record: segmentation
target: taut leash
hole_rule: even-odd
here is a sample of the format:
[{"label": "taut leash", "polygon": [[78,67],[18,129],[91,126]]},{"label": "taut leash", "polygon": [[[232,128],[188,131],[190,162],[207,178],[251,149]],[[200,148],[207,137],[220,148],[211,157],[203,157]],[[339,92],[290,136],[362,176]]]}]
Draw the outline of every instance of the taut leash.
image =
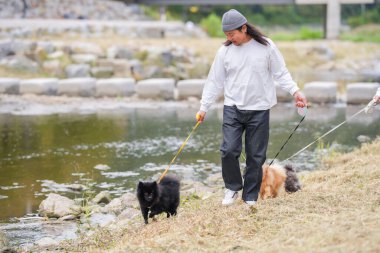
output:
[{"label": "taut leash", "polygon": [[279,151],[277,153],[273,159],[270,163],[269,166],[271,166],[279,154],[283,149],[284,147],[288,142],[298,128],[305,118],[307,113],[307,108],[306,108],[304,116],[303,116],[297,125],[291,133],[288,138],[281,147]]},{"label": "taut leash", "polygon": [[163,173],[160,177],[157,182],[159,184],[162,179],[164,178],[168,171],[170,167],[176,159],[181,152],[191,136],[196,129],[199,125],[201,122],[202,121],[197,121],[197,122],[190,133],[186,139],[182,144],[176,154],[167,167]]},{"label": "taut leash", "polygon": [[[279,154],[283,149],[284,147],[290,139],[294,133],[298,128],[305,118],[307,113],[307,108],[305,107],[306,110],[305,111],[304,115],[301,119],[297,125],[291,133],[288,138],[284,143],[273,159],[270,163],[269,166],[272,165],[275,160]],[[241,156],[242,155],[244,160],[246,160],[246,158],[242,152]]]},{"label": "taut leash", "polygon": [[316,139],[312,142],[297,152],[288,158],[283,161],[286,161],[292,158],[300,153],[324,137],[334,131],[341,126],[365,110],[366,110],[367,107],[365,107],[353,115],[349,117],[349,118],[333,128],[321,136]]}]

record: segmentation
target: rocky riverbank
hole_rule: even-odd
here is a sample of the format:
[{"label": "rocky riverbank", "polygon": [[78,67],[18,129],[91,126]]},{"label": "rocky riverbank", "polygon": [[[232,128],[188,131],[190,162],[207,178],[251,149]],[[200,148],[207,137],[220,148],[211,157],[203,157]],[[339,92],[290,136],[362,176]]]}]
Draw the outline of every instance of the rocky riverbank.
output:
[{"label": "rocky riverbank", "polygon": [[[178,216],[170,219],[160,216],[157,221],[145,226],[137,209],[133,207],[136,203],[132,195],[113,200],[103,207],[96,208],[100,210],[114,202],[118,206],[123,203],[132,206],[119,210],[120,214],[112,220],[74,240],[65,241],[61,243],[45,240],[45,244],[27,249],[18,249],[22,252],[33,251],[77,252],[123,252],[127,251],[138,252],[171,252],[228,251],[245,252],[253,250],[257,252],[289,251],[296,252],[323,252],[327,251],[338,252],[377,252],[380,248],[378,237],[380,225],[378,217],[379,209],[379,195],[377,191],[379,187],[380,170],[377,163],[380,158],[380,139],[365,145],[351,153],[325,157],[322,167],[317,171],[299,174],[303,187],[302,191],[292,194],[283,194],[277,198],[258,202],[255,208],[248,208],[241,202],[229,207],[221,207],[220,202],[222,185],[220,175],[211,175],[205,184],[184,183],[182,189],[182,198]],[[235,240],[226,240],[230,235]],[[100,211],[97,215],[104,215]]]}]

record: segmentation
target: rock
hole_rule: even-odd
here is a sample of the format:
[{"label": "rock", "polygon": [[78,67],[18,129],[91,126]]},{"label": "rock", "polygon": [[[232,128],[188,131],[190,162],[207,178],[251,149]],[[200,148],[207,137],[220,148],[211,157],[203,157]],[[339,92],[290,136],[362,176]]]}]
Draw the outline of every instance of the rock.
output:
[{"label": "rock", "polygon": [[55,240],[49,237],[46,237],[42,238],[35,242],[35,243],[38,247],[45,248],[53,246],[57,246],[58,244],[59,243]]},{"label": "rock", "polygon": [[39,67],[37,63],[24,56],[20,56],[18,57],[14,57],[8,60],[6,64],[9,68],[11,68],[19,70],[31,72],[33,73],[38,71]]},{"label": "rock", "polygon": [[110,203],[105,206],[104,207],[103,212],[109,213],[120,214],[124,207],[122,202],[120,198],[114,198]]},{"label": "rock", "polygon": [[360,143],[364,143],[372,141],[370,140],[372,139],[368,136],[364,135],[359,135],[357,138],[357,139]]},{"label": "rock", "polygon": [[104,55],[103,51],[101,47],[95,44],[91,43],[80,42],[76,42],[71,45],[71,49],[74,54],[91,54],[101,57]]},{"label": "rock", "polygon": [[150,79],[139,81],[137,85],[136,90],[137,95],[141,98],[145,98],[162,99],[169,100],[174,98],[174,94],[175,80],[170,78],[158,78],[154,79]]},{"label": "rock", "polygon": [[93,203],[98,204],[103,203],[107,204],[110,203],[111,199],[111,197],[110,193],[106,191],[103,191],[99,193],[90,201]]},{"label": "rock", "polygon": [[[97,213],[93,213],[89,218],[89,222],[92,227],[101,226],[99,227],[104,227],[116,220],[116,216],[112,214],[107,214]],[[85,222],[84,220],[83,222]]]},{"label": "rock", "polygon": [[215,189],[207,186],[199,182],[190,182],[182,181],[183,184],[185,184],[181,189],[181,195],[187,197],[195,197],[203,199],[206,199],[212,196],[213,192],[215,192]]},{"label": "rock", "polygon": [[66,75],[68,78],[83,77],[89,77],[90,75],[90,66],[87,64],[71,64],[67,66],[66,65],[65,71]]},{"label": "rock", "polygon": [[36,78],[38,79],[33,79],[25,80],[20,82],[19,93],[22,94],[27,94],[46,95],[55,95],[57,91],[58,83],[58,79],[52,78]]},{"label": "rock", "polygon": [[92,54],[75,54],[71,55],[73,62],[81,64],[92,64],[97,60],[97,56]]},{"label": "rock", "polygon": [[379,83],[352,83],[347,85],[347,104],[366,104],[370,102],[370,101],[376,93],[377,90],[380,85]]},{"label": "rock", "polygon": [[96,82],[96,91],[95,96],[100,97],[105,97],[130,96],[134,94],[135,92],[135,80],[131,78],[113,78],[109,79],[101,79]]},{"label": "rock", "polygon": [[0,78],[0,93],[7,94],[19,94],[19,91],[20,79],[14,78]]},{"label": "rock", "polygon": [[60,51],[56,51],[52,53],[47,55],[47,58],[53,60],[59,59],[63,57],[65,55],[64,52],[59,50]]},{"label": "rock", "polygon": [[4,250],[9,247],[9,241],[6,235],[0,230],[0,250]]},{"label": "rock", "polygon": [[129,60],[133,58],[133,53],[130,49],[123,47],[115,46],[113,46],[107,49],[107,58],[110,59],[127,59]]},{"label": "rock", "polygon": [[46,216],[50,218],[58,218],[63,217],[69,215],[73,215],[77,216],[80,212],[80,206],[76,205],[74,201],[68,198],[54,193],[50,193],[45,200],[42,201],[39,207],[39,215],[42,216]]},{"label": "rock", "polygon": [[0,40],[0,58],[6,57],[8,56],[13,55],[16,53],[13,50],[13,45],[11,40]]},{"label": "rock", "polygon": [[306,83],[304,87],[304,93],[308,100],[308,101],[318,103],[332,103],[336,102],[337,92],[337,84],[334,82],[313,82],[309,83]]},{"label": "rock", "polygon": [[38,41],[37,44],[37,48],[43,48],[44,51],[48,54],[50,54],[54,52],[55,48],[52,42],[48,41]]},{"label": "rock", "polygon": [[92,78],[70,78],[72,79],[68,79],[60,80],[58,83],[58,87],[57,94],[60,95],[75,96],[90,97],[94,95],[95,93],[95,89],[96,79]]},{"label": "rock", "polygon": [[62,76],[63,74],[63,69],[62,69],[60,61],[56,60],[50,60],[48,61],[44,61],[42,64],[42,66],[43,70],[49,73],[54,75],[55,76]]},{"label": "rock", "polygon": [[64,216],[58,219],[61,221],[64,221],[73,220],[77,218],[75,215],[66,215],[68,216]]},{"label": "rock", "polygon": [[137,209],[133,208],[126,208],[119,214],[117,218],[119,221],[122,220],[128,220],[133,219],[138,216],[141,215],[141,211]]},{"label": "rock", "polygon": [[205,79],[191,79],[187,80],[184,80],[178,81],[177,85],[178,95],[178,99],[186,99],[189,97],[194,97],[201,98],[203,90],[204,85],[206,81]]},{"label": "rock", "polygon": [[128,207],[134,208],[138,208],[139,207],[139,203],[135,194],[129,193],[124,193],[120,198],[121,202],[123,206],[123,208]]}]

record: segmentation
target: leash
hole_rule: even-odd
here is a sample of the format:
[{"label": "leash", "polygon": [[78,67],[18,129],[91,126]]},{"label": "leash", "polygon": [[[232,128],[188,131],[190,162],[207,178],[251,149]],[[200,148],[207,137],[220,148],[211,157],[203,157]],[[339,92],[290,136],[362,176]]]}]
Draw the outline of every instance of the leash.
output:
[{"label": "leash", "polygon": [[284,147],[288,142],[298,128],[305,118],[307,113],[307,107],[304,109],[306,109],[304,115],[301,119],[297,125],[291,133],[288,138],[281,147],[279,151],[277,153],[273,159],[270,163],[269,166],[271,166],[279,154],[283,149]]},{"label": "leash", "polygon": [[312,142],[297,152],[288,158],[283,161],[286,161],[292,158],[300,153],[327,135],[334,131],[347,122],[355,117],[359,114],[363,112],[363,111],[367,111],[369,106],[373,106],[374,107],[376,105],[368,104],[367,106],[356,113],[348,118],[348,119],[339,124],[321,136],[316,139]]},{"label": "leash", "polygon": [[178,156],[182,151],[184,147],[193,133],[199,125],[200,125],[201,121],[197,121],[197,122],[190,133],[189,134],[185,141],[182,144],[176,154],[167,167],[160,177],[157,182],[159,184],[162,179],[164,178],[168,171],[170,167],[176,159]]},{"label": "leash", "polygon": [[[304,107],[305,110],[306,108],[304,115],[301,119],[297,125],[293,130],[286,141],[284,143],[273,159],[270,163],[269,166],[272,165],[275,160],[279,154],[283,149],[284,147],[288,142],[293,135],[294,133],[298,128],[305,118],[307,113],[307,107]],[[241,154],[244,160],[246,160],[246,158],[242,152]]]}]

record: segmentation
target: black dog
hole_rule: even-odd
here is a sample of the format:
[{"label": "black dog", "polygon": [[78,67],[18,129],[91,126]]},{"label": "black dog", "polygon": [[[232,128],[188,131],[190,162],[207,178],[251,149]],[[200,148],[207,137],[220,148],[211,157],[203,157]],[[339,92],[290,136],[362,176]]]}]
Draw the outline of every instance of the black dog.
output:
[{"label": "black dog", "polygon": [[301,189],[301,185],[297,176],[296,171],[291,165],[285,165],[286,177],[287,175],[285,182],[285,188],[286,192],[291,193],[295,192]]},{"label": "black dog", "polygon": [[180,198],[180,182],[177,177],[172,175],[168,175],[163,178],[159,184],[155,181],[151,182],[139,182],[137,188],[137,197],[139,201],[142,214],[144,218],[145,224],[148,224],[148,213],[150,218],[154,218],[154,216],[164,212],[168,213],[167,214],[167,218],[177,214],[177,207],[179,206]]}]

